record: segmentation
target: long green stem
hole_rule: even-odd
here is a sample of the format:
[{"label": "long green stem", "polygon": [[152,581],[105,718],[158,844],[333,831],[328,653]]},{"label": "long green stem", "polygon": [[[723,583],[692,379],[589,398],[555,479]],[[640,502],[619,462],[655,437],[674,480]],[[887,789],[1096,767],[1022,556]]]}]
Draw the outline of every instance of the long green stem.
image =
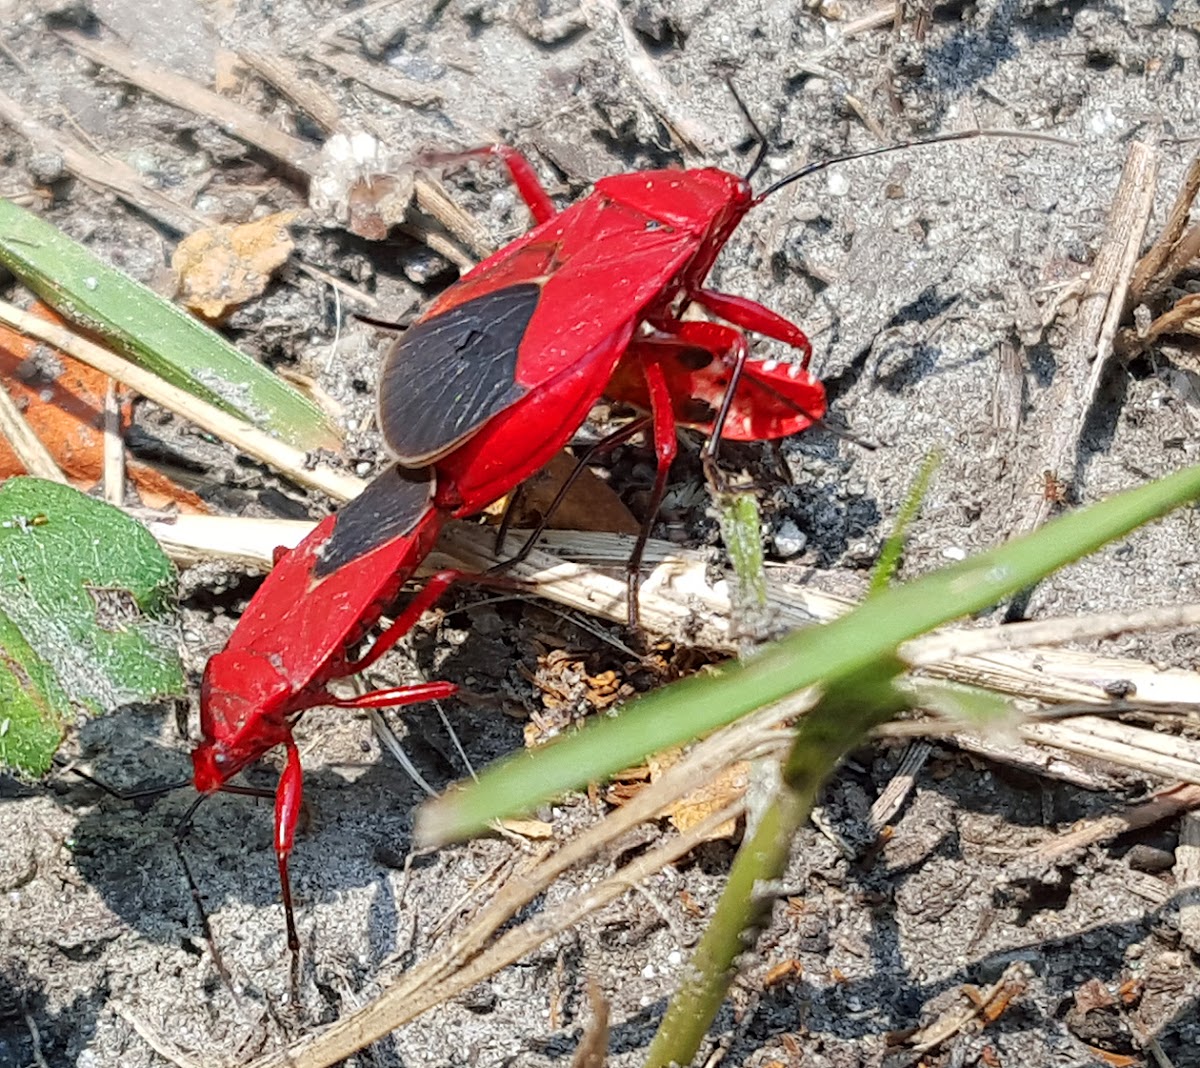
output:
[{"label": "long green stem", "polygon": [[753,836],[742,844],[714,915],[689,964],[683,980],[647,1053],[646,1068],[691,1064],[735,977],[737,956],[752,948],[760,930],[767,922],[774,899],[762,889],[783,878],[795,836],[808,819],[821,789],[844,756],[864,741],[871,728],[890,719],[907,704],[903,695],[891,684],[901,666],[887,657],[857,677],[837,683],[801,721],[783,770],[783,787],[763,816]]}]

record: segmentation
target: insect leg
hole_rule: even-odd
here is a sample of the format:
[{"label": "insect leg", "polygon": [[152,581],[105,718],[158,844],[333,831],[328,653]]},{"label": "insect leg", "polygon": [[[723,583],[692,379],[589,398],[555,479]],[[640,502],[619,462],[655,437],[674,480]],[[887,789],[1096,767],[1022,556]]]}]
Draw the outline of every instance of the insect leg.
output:
[{"label": "insect leg", "polygon": [[807,337],[800,328],[769,308],[747,298],[706,289],[697,289],[688,293],[688,297],[716,315],[739,327],[780,341],[799,350],[802,354],[802,367],[807,369],[812,353],[811,345]]},{"label": "insect leg", "polygon": [[275,821],[275,845],[286,921],[288,945],[291,955],[290,984],[293,1001],[298,1000],[299,960],[300,945],[295,923],[288,867],[288,860],[293,848],[295,833],[302,805],[302,774],[299,753],[295,743],[289,739],[286,745],[286,762],[276,790]]},{"label": "insect leg", "polygon": [[422,161],[432,163],[452,163],[472,158],[487,157],[499,158],[504,164],[519,194],[526,204],[537,224],[545,223],[558,212],[529,160],[518,151],[510,146],[497,144],[456,152],[424,154]]},{"label": "insect leg", "polygon": [[415,626],[421,615],[435,603],[453,583],[463,578],[464,573],[453,570],[444,570],[436,573],[428,579],[422,590],[414,596],[404,610],[384,631],[365,654],[357,660],[346,664],[337,672],[338,676],[356,674],[370,667]]},{"label": "insect leg", "polygon": [[749,360],[746,338],[738,329],[723,323],[664,319],[653,323],[660,335],[641,338],[632,345],[607,390],[608,396],[644,406],[648,403],[640,376],[632,374],[632,367],[641,367],[647,358],[657,359],[667,375],[676,423],[702,431],[711,437],[707,452],[711,458],[721,437],[737,441],[771,440],[796,434],[819,420],[827,408],[824,387],[797,364]]},{"label": "insect leg", "polygon": [[443,681],[410,684],[377,690],[347,698],[339,698],[327,694],[321,703],[344,708],[373,709],[399,706],[433,700],[445,699],[454,696],[459,689],[456,684]]},{"label": "insect leg", "polygon": [[[491,570],[496,571],[510,567],[526,559],[547,528],[554,513],[558,509],[585,468],[599,455],[630,439],[649,425],[648,417],[641,417],[589,446],[577,459],[574,469],[560,487],[537,525],[514,556],[506,559]],[[498,549],[504,544],[498,541]]]},{"label": "insect leg", "polygon": [[649,394],[653,425],[653,433],[656,462],[656,477],[645,519],[627,565],[627,614],[629,628],[636,629],[638,625],[638,593],[642,560],[652,527],[664,496],[669,470],[677,454],[678,442],[671,395],[666,376],[660,363],[651,358],[644,363],[643,369]]}]

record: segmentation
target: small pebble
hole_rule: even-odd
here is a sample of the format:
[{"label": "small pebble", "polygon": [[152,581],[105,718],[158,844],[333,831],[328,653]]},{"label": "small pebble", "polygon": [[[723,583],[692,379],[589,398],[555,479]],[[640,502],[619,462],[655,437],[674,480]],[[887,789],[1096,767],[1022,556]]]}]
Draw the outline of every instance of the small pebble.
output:
[{"label": "small pebble", "polygon": [[1175,856],[1173,851],[1156,847],[1143,843],[1137,843],[1130,848],[1126,856],[1126,860],[1130,868],[1136,871],[1152,874],[1156,874],[1170,870],[1174,866]]},{"label": "small pebble", "polygon": [[966,551],[962,548],[957,546],[948,546],[942,549],[941,554],[943,558],[954,561],[961,561],[966,559],[967,555]]},{"label": "small pebble", "polygon": [[776,554],[780,557],[785,559],[793,557],[803,552],[807,544],[807,537],[793,520],[785,519],[779,524],[774,533],[773,541]]},{"label": "small pebble", "polygon": [[831,172],[828,179],[827,187],[831,195],[839,197],[845,196],[849,191],[850,187],[850,180],[841,174],[836,172]]}]

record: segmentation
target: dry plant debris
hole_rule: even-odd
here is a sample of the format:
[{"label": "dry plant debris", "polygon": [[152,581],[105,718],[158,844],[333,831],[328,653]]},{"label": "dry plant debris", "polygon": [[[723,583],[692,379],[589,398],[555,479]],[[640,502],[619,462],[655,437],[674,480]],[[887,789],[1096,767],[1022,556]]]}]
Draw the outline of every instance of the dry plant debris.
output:
[{"label": "dry plant debris", "polygon": [[175,275],[178,297],[188,307],[208,320],[220,320],[231,310],[264,292],[274,271],[285,263],[295,247],[287,228],[299,215],[294,211],[284,211],[265,216],[247,223],[211,227],[192,233],[178,243],[170,261]]},{"label": "dry plant debris", "polygon": [[[0,327],[0,387],[16,406],[37,443],[41,445],[56,470],[79,489],[91,490],[105,478],[106,411],[109,405],[111,378],[91,367],[8,328]],[[169,477],[143,462],[125,460],[122,466],[144,506],[159,509],[174,505],[189,513],[205,513],[208,509],[195,493],[175,484]],[[28,454],[0,435],[0,479],[28,472],[54,478],[53,471],[35,467]],[[130,426],[131,402],[126,398],[117,404],[115,434],[119,436]],[[34,304],[31,314],[50,324],[61,325],[63,321],[44,305]]]},{"label": "dry plant debris", "polygon": [[[1136,325],[1122,329],[1117,338],[1118,350],[1127,358],[1145,351],[1164,336],[1200,337],[1200,295],[1190,291],[1200,268],[1200,222],[1191,223],[1191,214],[1200,185],[1200,154],[1192,160],[1181,184],[1163,230],[1137,264],[1132,276],[1126,306],[1127,315],[1131,313]],[[1195,366],[1195,355],[1180,355],[1186,362]]]}]

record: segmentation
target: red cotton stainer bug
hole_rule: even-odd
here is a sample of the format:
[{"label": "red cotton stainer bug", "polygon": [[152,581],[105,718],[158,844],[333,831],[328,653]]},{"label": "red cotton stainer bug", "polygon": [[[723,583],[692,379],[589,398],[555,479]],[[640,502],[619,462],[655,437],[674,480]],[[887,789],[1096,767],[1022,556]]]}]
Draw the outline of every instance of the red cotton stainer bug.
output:
[{"label": "red cotton stainer bug", "polygon": [[[451,695],[456,687],[442,681],[390,688],[343,700],[328,693],[328,682],[363,670],[384,654],[459,575],[439,572],[361,656],[351,655],[431,548],[445,519],[472,514],[513,489],[565,445],[604,391],[650,409],[658,470],[649,521],[656,513],[676,447],[676,423],[707,431],[709,460],[721,436],[747,441],[785,436],[808,427],[825,413],[825,390],[806,370],[812,348],[800,328],[752,300],[706,289],[703,283],[719,251],[748,210],[796,179],[840,162],[916,145],[988,135],[1012,136],[1003,131],[971,131],[863,151],[803,167],[755,195],[749,183],[763,162],[767,144],[755,127],[761,149],[745,178],[716,168],[626,174],[603,179],[586,199],[558,214],[525,158],[499,145],[451,157],[488,156],[501,158],[538,225],[485,261],[444,292],[388,352],[381,377],[378,420],[397,463],[378,476],[361,496],[321,523],[297,548],[280,556],[277,567],[256,593],[227,645],[206,667],[201,696],[202,740],[193,752],[194,782],[199,792],[255,792],[229,785],[232,776],[279,744],[285,746],[285,766],[275,794],[275,841],[295,987],[299,946],[287,870],[302,799],[302,772],[292,729],[301,712],[317,706],[386,707]],[[745,329],[788,343],[801,354],[799,364],[749,361]],[[682,320],[685,305],[695,302],[726,323]],[[648,524],[631,560],[630,613],[636,606],[636,575]]]},{"label": "red cotton stainer bug", "polygon": [[[534,219],[535,228],[489,257],[442,293],[395,343],[385,358],[379,389],[379,423],[388,447],[403,466],[418,467],[453,457],[456,467],[469,471],[482,497],[497,498],[546,463],[568,441],[602,394],[641,402],[652,414],[657,474],[647,518],[629,563],[629,624],[635,624],[639,562],[676,454],[676,422],[710,432],[705,461],[712,461],[720,439],[757,440],[794,434],[820,419],[826,408],[825,389],[807,371],[812,348],[801,328],[753,300],[708,289],[704,283],[721,249],[749,210],[796,180],[838,163],[910,147],[985,136],[1015,136],[1008,131],[972,130],[884,146],[813,163],[787,175],[755,195],[750,183],[764,161],[768,144],[743,106],[760,148],[745,177],[716,168],[635,172],[600,179],[589,196],[559,212],[528,160],[503,144],[426,157],[430,162],[455,162],[476,157],[500,159]],[[799,352],[799,363],[751,362],[745,330],[782,342]],[[464,514],[453,483],[438,484],[438,506]],[[725,322],[684,320],[681,313],[692,303]],[[692,385],[712,386],[707,397],[696,397]]]}]

